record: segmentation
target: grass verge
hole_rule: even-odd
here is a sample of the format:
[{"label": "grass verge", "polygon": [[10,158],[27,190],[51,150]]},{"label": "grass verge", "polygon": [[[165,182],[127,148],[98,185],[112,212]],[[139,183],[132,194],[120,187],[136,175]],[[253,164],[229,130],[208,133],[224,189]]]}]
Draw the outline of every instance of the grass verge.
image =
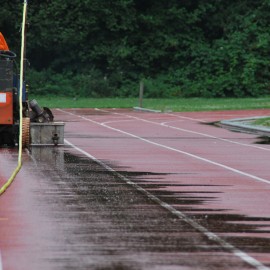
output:
[{"label": "grass verge", "polygon": [[270,117],[264,117],[266,118],[262,118],[252,121],[251,123],[252,125],[261,126],[270,127]]},{"label": "grass verge", "polygon": [[[205,98],[185,98],[165,99],[143,99],[143,107],[149,109],[160,110],[164,112],[173,111],[173,112],[188,111],[203,111],[226,110],[235,110],[258,109],[270,109],[270,97],[266,97],[262,98],[220,98],[216,99],[212,98],[207,99]],[[51,108],[130,108],[138,106],[139,103],[137,98],[79,98],[75,99],[68,97],[58,97],[36,96],[34,97],[41,106],[45,106]]]}]

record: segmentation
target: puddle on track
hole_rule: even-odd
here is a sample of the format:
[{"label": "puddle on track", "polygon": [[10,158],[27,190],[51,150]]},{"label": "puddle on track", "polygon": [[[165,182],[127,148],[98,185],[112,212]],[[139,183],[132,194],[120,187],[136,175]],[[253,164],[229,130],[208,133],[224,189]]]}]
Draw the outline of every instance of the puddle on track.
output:
[{"label": "puddle on track", "polygon": [[[67,148],[33,148],[32,156],[36,167],[30,169],[40,181],[40,188],[35,191],[36,203],[34,211],[40,213],[42,222],[50,228],[46,238],[46,245],[42,248],[47,250],[47,256],[43,257],[51,269],[137,270],[146,269],[160,269],[164,270],[185,269],[254,269],[201,234],[187,224],[147,198],[141,193],[125,183],[116,174],[107,171],[99,164],[85,157],[73,155]],[[189,217],[213,232],[222,233],[225,240],[248,252],[270,253],[270,239],[260,238],[260,233],[264,232],[263,227],[264,221],[269,223],[270,219],[251,218],[224,213],[219,209],[205,209],[208,214],[204,214],[202,210],[196,209],[196,205],[201,205],[207,200],[213,200],[219,195],[214,192],[206,192],[196,191],[196,185],[193,185],[194,193],[163,191],[164,184],[154,184],[153,179],[161,179],[167,175],[153,172],[134,172],[106,163],[121,174],[133,181],[159,198],[163,201],[172,205],[178,210],[188,213]],[[235,233],[243,234],[248,233],[256,233],[259,237],[239,236],[235,236]],[[189,186],[186,182],[177,186]],[[33,166],[30,161],[24,166]],[[213,210],[213,214],[208,213]]]}]

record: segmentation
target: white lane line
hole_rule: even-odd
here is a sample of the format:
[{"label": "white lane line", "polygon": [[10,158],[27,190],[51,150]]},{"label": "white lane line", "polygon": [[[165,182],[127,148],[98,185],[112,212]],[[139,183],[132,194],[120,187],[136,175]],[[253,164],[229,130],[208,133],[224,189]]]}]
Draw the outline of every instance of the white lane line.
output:
[{"label": "white lane line", "polygon": [[171,121],[161,122],[160,125],[169,125],[167,124],[172,123],[179,122],[177,123],[182,122],[185,120],[173,120]]},{"label": "white lane line", "polygon": [[[122,130],[111,127],[103,123],[100,123],[85,117],[78,115],[76,115],[77,117],[82,119],[93,123],[107,128],[126,135],[135,138],[139,140],[168,150],[182,154],[190,157],[222,168],[238,174],[244,176],[245,176],[254,180],[268,184],[270,184],[270,180],[265,179],[245,172],[214,161],[195,155],[181,150],[158,143],[138,136],[124,131]],[[59,110],[66,113],[71,115],[75,115],[75,114],[59,109],[57,110]]]},{"label": "white lane line", "polygon": [[0,270],[3,270],[3,266],[2,259],[1,250],[0,252]]},{"label": "white lane line", "polygon": [[102,123],[107,124],[113,123],[126,122],[130,122],[135,120],[133,119],[127,119],[129,120],[125,119],[127,120],[115,120],[104,122]]},{"label": "white lane line", "polygon": [[231,244],[227,242],[214,233],[209,231],[204,227],[184,214],[184,213],[176,209],[172,206],[164,202],[157,197],[126,177],[119,173],[109,166],[82,149],[76,146],[67,140],[65,138],[65,143],[77,150],[79,152],[98,163],[107,170],[113,173],[118,177],[129,185],[130,185],[156,203],[167,210],[172,214],[176,216],[180,219],[185,222],[204,235],[210,240],[216,243],[224,248],[224,249],[238,257],[243,261],[259,270],[268,270],[270,269],[257,260],[246,253],[235,247]]},{"label": "white lane line", "polygon": [[[206,123],[212,120],[206,120],[195,118],[182,116],[177,114],[171,113],[166,113],[166,115],[174,116],[178,118],[186,119],[194,121],[204,122]],[[235,117],[235,115],[233,114],[223,114],[224,117]],[[209,119],[209,117],[205,118],[208,119]],[[245,115],[244,117],[246,117]],[[214,114],[214,111],[213,112]]]},{"label": "white lane line", "polygon": [[166,115],[168,115],[183,119],[185,119],[194,121],[198,122],[197,121],[205,123],[209,122],[208,121],[201,119],[194,118],[182,116],[169,113],[166,113]]},{"label": "white lane line", "polygon": [[[241,143],[227,139],[222,138],[214,136],[207,134],[194,131],[176,127],[169,125],[165,123],[159,123],[141,118],[129,115],[126,114],[113,112],[113,114],[117,114],[131,118],[148,123],[149,123],[162,126],[173,129],[181,131],[198,135],[214,139],[231,143],[242,146],[254,148],[267,151],[270,151],[270,148],[266,148],[254,145],[247,144]],[[107,112],[110,112],[105,110],[99,109],[96,110]],[[202,120],[201,122],[203,122]]]}]

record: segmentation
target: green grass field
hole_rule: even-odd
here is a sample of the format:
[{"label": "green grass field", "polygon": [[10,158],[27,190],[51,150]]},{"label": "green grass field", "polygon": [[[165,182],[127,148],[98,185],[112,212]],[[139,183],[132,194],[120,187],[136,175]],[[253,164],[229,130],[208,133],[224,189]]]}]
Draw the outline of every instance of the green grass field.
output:
[{"label": "green grass field", "polygon": [[[190,98],[182,99],[184,98],[166,99],[143,99],[143,108],[158,110],[165,112],[171,111],[175,112],[186,111],[202,111],[225,110],[234,110],[257,109],[270,109],[270,97],[266,97],[262,98],[216,98],[218,99],[210,98],[209,99],[203,98]],[[51,108],[131,108],[139,106],[139,100],[135,98],[102,98],[98,99],[94,98],[81,98],[75,99],[67,97],[53,97],[35,96],[35,98],[41,106],[45,106]]]},{"label": "green grass field", "polygon": [[253,125],[261,126],[270,127],[270,117],[264,117],[266,118],[261,118],[256,120],[252,122],[252,126]]}]

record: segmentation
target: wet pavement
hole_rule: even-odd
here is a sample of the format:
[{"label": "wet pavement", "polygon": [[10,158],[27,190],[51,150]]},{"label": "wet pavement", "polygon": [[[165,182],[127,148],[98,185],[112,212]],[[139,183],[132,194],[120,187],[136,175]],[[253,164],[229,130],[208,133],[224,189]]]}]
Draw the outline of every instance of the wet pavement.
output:
[{"label": "wet pavement", "polygon": [[[97,135],[100,127],[89,132],[85,126],[81,131],[72,127],[77,123],[69,117],[66,137],[72,144],[59,147],[33,147],[30,153],[24,153],[24,164],[22,170],[11,187],[0,199],[0,235],[1,269],[60,269],[129,270],[154,269],[162,270],[225,269],[268,269],[262,265],[270,265],[270,212],[261,200],[265,195],[262,184],[258,183],[245,186],[247,196],[253,195],[253,203],[256,209],[241,209],[243,202],[235,202],[236,192],[239,185],[234,174],[235,185],[230,181],[232,172],[222,176],[212,168],[206,168],[211,178],[218,181],[204,181],[204,174],[199,174],[197,170],[205,170],[197,164],[196,169],[185,167],[183,157],[179,160],[163,151],[158,154],[149,148],[147,151],[153,160],[135,155],[140,145],[135,145],[133,140],[109,133]],[[0,180],[2,184],[16,165],[17,149],[0,149]],[[178,141],[184,139],[177,133],[169,134],[165,137],[157,129],[154,133],[155,140]],[[236,135],[233,139],[247,143],[257,140],[250,135]],[[94,116],[96,120],[103,113],[91,111],[86,115]],[[246,254],[251,263],[247,263],[243,257],[235,254],[240,251]],[[184,141],[191,141],[190,150],[199,142],[189,137]],[[130,146],[128,157],[120,155],[127,150],[126,145]],[[91,159],[91,152],[100,157]],[[118,140],[124,145],[122,150],[118,144]],[[119,147],[116,153],[112,146]],[[144,138],[154,139],[146,134]],[[153,156],[160,156],[156,161]],[[229,194],[232,201],[227,201]],[[217,127],[209,127],[220,131]],[[230,182],[222,181],[227,178]],[[250,192],[255,189],[255,194]]]}]

